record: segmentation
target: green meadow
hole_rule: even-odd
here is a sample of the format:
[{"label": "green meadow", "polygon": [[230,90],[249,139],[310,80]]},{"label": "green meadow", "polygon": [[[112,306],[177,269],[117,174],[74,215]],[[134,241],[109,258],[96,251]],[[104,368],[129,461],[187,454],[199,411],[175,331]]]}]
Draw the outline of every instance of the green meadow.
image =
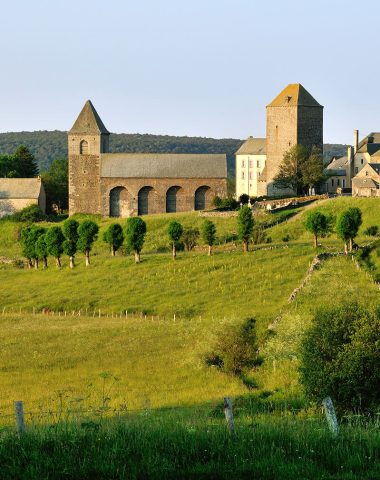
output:
[{"label": "green meadow", "polygon": [[[217,225],[218,242],[213,257],[208,257],[201,243],[193,252],[180,252],[176,261],[171,258],[166,231],[168,220],[174,217],[186,226],[200,226],[202,220],[197,213],[147,216],[148,233],[141,264],[135,266],[133,257],[121,254],[112,259],[100,236],[94,247],[90,267],[86,268],[82,257],[78,254],[76,268],[71,271],[65,258],[62,269],[57,270],[52,259],[48,270],[30,270],[7,264],[0,265],[0,317],[1,339],[0,362],[0,464],[6,465],[5,478],[295,478],[371,479],[380,477],[379,465],[380,437],[376,420],[369,422],[359,418],[340,419],[343,427],[337,440],[331,437],[318,406],[307,404],[298,381],[298,345],[318,305],[357,299],[371,305],[378,303],[379,289],[368,272],[345,256],[325,260],[293,302],[288,302],[290,294],[302,282],[316,252],[303,224],[306,211],[317,207],[336,215],[351,205],[360,206],[364,220],[357,241],[361,245],[374,239],[363,235],[369,225],[380,225],[379,199],[338,198],[293,211],[274,214],[261,213],[256,221],[265,222],[271,242],[253,246],[245,255],[236,239],[236,218],[211,218]],[[256,317],[264,364],[250,372],[257,388],[249,389],[238,379],[214,367],[206,367],[204,359],[215,344],[218,334],[231,324],[240,324],[248,317]],[[21,225],[3,219],[0,223],[0,257],[22,259],[17,239]],[[20,439],[12,434],[14,400],[24,400],[28,433]],[[223,396],[230,396],[234,399],[237,437],[228,434],[223,417]],[[341,251],[343,245],[334,235],[321,241],[320,251]],[[102,232],[111,220],[98,219]],[[22,459],[12,460],[17,449],[22,452]],[[50,455],[40,456],[40,451],[48,451]]]}]

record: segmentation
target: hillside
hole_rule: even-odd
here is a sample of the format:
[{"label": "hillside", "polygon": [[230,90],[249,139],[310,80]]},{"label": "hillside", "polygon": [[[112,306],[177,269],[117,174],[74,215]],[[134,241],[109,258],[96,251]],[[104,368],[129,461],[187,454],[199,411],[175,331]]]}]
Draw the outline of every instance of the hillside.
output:
[{"label": "hillside", "polygon": [[[227,153],[227,158],[229,175],[233,177],[235,170],[235,153],[243,141],[239,139],[218,139],[198,137],[184,137],[143,134],[111,134],[110,139],[110,152],[143,152],[172,153]],[[28,146],[36,157],[41,172],[47,170],[54,159],[67,157],[67,133],[62,131],[37,131],[35,132],[18,132],[0,133],[0,154],[11,154],[20,143]],[[337,144],[325,144],[324,149],[324,155],[325,161],[329,161],[333,155],[345,155],[348,146]]]}]

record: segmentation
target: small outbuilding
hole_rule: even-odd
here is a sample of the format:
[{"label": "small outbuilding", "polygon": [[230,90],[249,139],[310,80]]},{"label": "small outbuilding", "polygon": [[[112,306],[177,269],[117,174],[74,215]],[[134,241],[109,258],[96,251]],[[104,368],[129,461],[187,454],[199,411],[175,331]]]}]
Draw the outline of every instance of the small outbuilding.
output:
[{"label": "small outbuilding", "polygon": [[0,178],[0,217],[12,214],[30,205],[38,205],[45,214],[46,207],[46,196],[43,184],[41,178]]},{"label": "small outbuilding", "polygon": [[358,197],[375,197],[380,196],[380,163],[367,163],[352,180],[352,195]]}]

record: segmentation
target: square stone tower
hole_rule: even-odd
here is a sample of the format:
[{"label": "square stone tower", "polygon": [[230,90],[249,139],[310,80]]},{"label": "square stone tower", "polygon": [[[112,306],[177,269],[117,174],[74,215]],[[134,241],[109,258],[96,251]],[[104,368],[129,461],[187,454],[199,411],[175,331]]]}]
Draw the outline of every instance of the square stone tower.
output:
[{"label": "square stone tower", "polygon": [[69,214],[80,213],[91,213],[98,214],[101,210],[100,171],[100,155],[109,151],[109,133],[89,99],[85,104],[77,119],[68,134],[69,189]]},{"label": "square stone tower", "polygon": [[277,174],[285,152],[294,145],[299,144],[309,148],[316,145],[322,152],[323,148],[323,108],[306,90],[301,84],[289,84],[267,107],[266,166],[259,182],[259,195],[278,196],[286,194],[292,194],[293,192],[276,189],[273,184],[274,178]]}]

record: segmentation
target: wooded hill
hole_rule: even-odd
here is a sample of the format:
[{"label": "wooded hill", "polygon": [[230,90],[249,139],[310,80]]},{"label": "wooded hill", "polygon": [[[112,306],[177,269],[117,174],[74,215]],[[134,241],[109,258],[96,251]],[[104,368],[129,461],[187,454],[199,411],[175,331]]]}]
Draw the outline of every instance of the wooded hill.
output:
[{"label": "wooded hill", "polygon": [[[110,139],[110,151],[117,153],[121,152],[162,153],[227,153],[227,159],[229,176],[234,176],[235,170],[235,153],[244,141],[240,139],[217,139],[202,137],[182,137],[162,135],[140,134],[111,134]],[[58,158],[67,157],[67,133],[63,131],[14,132],[0,133],[0,154],[12,154],[20,144],[26,145],[34,155],[38,163],[40,172],[46,171],[54,160]],[[347,145],[335,144],[324,144],[324,154],[325,162],[335,155],[344,155],[347,149]]]}]

